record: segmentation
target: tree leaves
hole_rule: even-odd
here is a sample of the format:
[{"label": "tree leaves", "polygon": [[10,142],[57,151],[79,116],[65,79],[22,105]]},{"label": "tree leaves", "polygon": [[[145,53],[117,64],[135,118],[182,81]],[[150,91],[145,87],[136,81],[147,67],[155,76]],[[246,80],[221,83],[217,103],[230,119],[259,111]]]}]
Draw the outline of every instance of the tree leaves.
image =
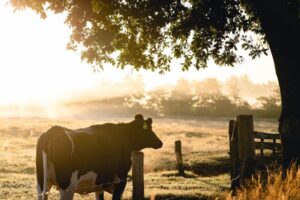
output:
[{"label": "tree leaves", "polygon": [[162,73],[169,70],[172,57],[182,60],[182,70],[187,70],[192,66],[198,69],[206,67],[209,60],[213,60],[220,65],[232,65],[242,61],[238,46],[246,50],[252,58],[260,57],[261,53],[266,54],[268,49],[264,42],[256,43],[242,35],[243,31],[252,32],[256,34],[262,34],[257,18],[246,0],[188,0],[182,1],[162,0],[10,0],[11,4],[17,9],[31,8],[45,18],[47,9],[56,13],[67,13],[66,22],[73,31],[68,45],[68,49],[76,50],[80,47],[82,59],[101,67],[107,62],[122,68],[128,65],[132,66],[136,69],[145,68],[143,69],[157,70]]}]

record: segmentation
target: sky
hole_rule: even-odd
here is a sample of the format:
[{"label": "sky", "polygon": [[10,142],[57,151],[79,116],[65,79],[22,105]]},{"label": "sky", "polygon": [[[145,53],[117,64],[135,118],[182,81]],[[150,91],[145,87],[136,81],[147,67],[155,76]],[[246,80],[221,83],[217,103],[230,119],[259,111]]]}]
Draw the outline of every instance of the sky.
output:
[{"label": "sky", "polygon": [[181,72],[178,61],[172,63],[172,70],[162,75],[152,72],[142,70],[138,72],[128,68],[124,70],[117,69],[109,65],[105,66],[105,69],[95,73],[90,65],[80,60],[80,53],[65,49],[71,31],[64,22],[65,16],[61,14],[57,15],[49,13],[48,18],[44,20],[39,17],[36,13],[30,10],[18,11],[14,12],[13,9],[2,0],[0,3],[0,105],[35,103],[40,103],[46,105],[63,100],[71,99],[82,92],[90,90],[96,92],[97,88],[106,87],[103,83],[104,79],[107,82],[118,83],[125,77],[142,77],[146,88],[150,89],[163,84],[175,84],[177,80],[182,78],[190,80],[201,80],[212,77],[224,81],[233,75],[240,76],[247,74],[251,80],[256,83],[265,83],[269,81],[277,81],[271,56],[264,56],[256,60],[246,59],[244,63],[238,64],[234,67],[217,66],[212,63],[208,64],[208,68],[199,70],[192,69],[186,72]]}]

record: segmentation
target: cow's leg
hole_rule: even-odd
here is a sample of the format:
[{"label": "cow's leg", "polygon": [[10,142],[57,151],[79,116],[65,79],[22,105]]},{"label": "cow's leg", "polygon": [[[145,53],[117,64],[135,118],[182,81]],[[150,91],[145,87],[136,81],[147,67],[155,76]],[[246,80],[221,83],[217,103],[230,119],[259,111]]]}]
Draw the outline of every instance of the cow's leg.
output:
[{"label": "cow's leg", "polygon": [[95,196],[96,200],[104,200],[104,192],[95,192]]},{"label": "cow's leg", "polygon": [[40,200],[47,200],[49,195],[49,192],[52,186],[53,185],[49,182],[47,182],[47,188],[44,194],[43,190],[41,188],[37,182],[37,199]]},{"label": "cow's leg", "polygon": [[124,191],[125,187],[126,187],[126,183],[128,182],[125,181],[121,181],[120,183],[116,184],[115,188],[114,188],[112,200],[120,200]]},{"label": "cow's leg", "polygon": [[42,191],[41,187],[37,181],[37,200],[42,200],[43,190]]},{"label": "cow's leg", "polygon": [[66,189],[68,190],[62,190],[61,188],[60,193],[60,200],[73,200],[74,194],[74,190],[70,189],[71,190]]}]

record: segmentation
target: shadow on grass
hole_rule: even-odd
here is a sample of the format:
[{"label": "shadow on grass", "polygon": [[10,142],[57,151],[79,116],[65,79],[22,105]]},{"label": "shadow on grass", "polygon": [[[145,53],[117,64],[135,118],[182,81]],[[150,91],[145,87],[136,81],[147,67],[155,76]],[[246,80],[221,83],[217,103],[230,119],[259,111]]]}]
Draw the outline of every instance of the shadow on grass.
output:
[{"label": "shadow on grass", "polygon": [[14,169],[0,168],[0,173],[5,173],[9,174],[13,173],[20,174],[35,174],[35,168],[31,167],[25,167],[27,168]]},{"label": "shadow on grass", "polygon": [[160,200],[211,200],[215,199],[215,197],[201,196],[182,196],[178,195],[180,196],[170,195],[156,195],[155,198],[145,198],[145,200],[153,200],[151,199]]},{"label": "shadow on grass", "polygon": [[231,172],[230,171],[230,163],[229,158],[217,158],[213,160],[213,162],[206,163],[202,162],[195,162],[186,167],[186,169],[187,169],[198,175],[206,177],[209,176],[216,176],[222,174]]},{"label": "shadow on grass", "polygon": [[184,131],[179,131],[177,132],[168,132],[164,135],[172,136],[177,135],[182,135],[189,138],[198,138],[207,137],[207,133],[202,132],[198,132]]},{"label": "shadow on grass", "polygon": [[173,176],[177,177],[190,178],[195,178],[198,177],[192,174],[186,174],[182,176],[178,174],[180,173],[170,173],[168,174],[162,174],[162,177],[175,177]]}]

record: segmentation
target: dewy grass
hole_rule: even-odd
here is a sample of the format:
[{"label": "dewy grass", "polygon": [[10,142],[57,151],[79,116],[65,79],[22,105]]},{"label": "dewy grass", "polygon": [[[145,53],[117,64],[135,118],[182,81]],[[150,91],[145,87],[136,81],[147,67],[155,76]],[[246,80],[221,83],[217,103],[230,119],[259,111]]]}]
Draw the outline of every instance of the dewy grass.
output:
[{"label": "dewy grass", "polygon": [[253,178],[247,183],[245,187],[242,188],[237,191],[236,196],[231,196],[231,194],[227,194],[227,200],[254,200],[252,199],[259,200],[300,200],[300,170],[296,170],[293,166],[287,173],[287,177],[284,179],[282,179],[282,173],[277,171],[273,171],[269,172],[267,178],[262,178],[261,176],[257,176],[257,178]]},{"label": "dewy grass", "polygon": [[[143,151],[145,155],[144,169],[145,175],[145,196],[148,198],[154,195],[156,200],[169,198],[182,199],[206,199],[222,193],[223,188],[229,188],[230,184],[228,157],[228,119],[223,118],[205,119],[191,119],[187,120],[177,119],[154,119],[154,130],[164,143],[164,147],[158,150],[148,149]],[[78,128],[109,121],[114,123],[128,121],[133,119],[109,119],[101,121],[87,120],[59,120],[37,119],[1,119],[0,132],[0,200],[31,199],[36,199],[35,156],[35,148],[38,136],[43,132],[52,126],[57,124],[71,128]],[[182,140],[182,150],[184,163],[187,169],[186,173],[189,176],[184,178],[176,176],[176,158],[174,152],[174,141]],[[256,123],[256,130],[267,131],[276,130],[277,124],[276,119],[273,123],[263,120]],[[132,185],[129,181],[122,199],[130,199],[132,194]],[[94,194],[82,196],[76,194],[75,200],[94,200]],[[58,193],[55,189],[51,189],[49,200],[58,199]]]}]

